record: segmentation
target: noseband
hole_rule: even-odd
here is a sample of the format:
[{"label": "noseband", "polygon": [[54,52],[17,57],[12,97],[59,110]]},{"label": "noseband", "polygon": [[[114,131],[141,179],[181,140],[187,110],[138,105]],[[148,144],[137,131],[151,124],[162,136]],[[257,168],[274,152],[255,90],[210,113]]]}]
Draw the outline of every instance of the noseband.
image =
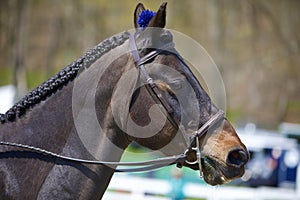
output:
[{"label": "noseband", "polygon": [[[139,167],[124,169],[116,169],[115,172],[131,172],[146,171],[155,169],[163,167],[169,165],[176,164],[181,167],[184,162],[191,165],[198,164],[200,175],[202,178],[201,150],[199,142],[199,139],[207,133],[209,128],[217,124],[224,119],[224,112],[220,110],[210,118],[207,122],[191,135],[190,139],[190,143],[185,152],[179,155],[170,156],[156,159],[152,160],[136,162],[111,162],[103,161],[87,160],[64,156],[43,149],[28,145],[24,144],[2,141],[0,141],[0,145],[16,147],[24,149],[53,158],[82,164],[105,165],[113,167],[120,166],[137,166]],[[173,41],[162,46],[161,48],[153,50],[142,58],[140,58],[138,50],[136,44],[135,39],[135,35],[131,34],[129,40],[131,50],[135,63],[135,65],[139,73],[142,74],[147,83],[145,86],[150,94],[153,98],[155,102],[161,104],[166,111],[167,118],[169,122],[173,125],[176,130],[179,130],[179,128],[183,135],[184,133],[180,126],[179,120],[172,116],[173,110],[166,100],[163,97],[157,86],[149,75],[145,68],[145,64],[149,62],[162,52],[172,49],[174,45]],[[194,151],[196,155],[196,159],[193,161],[187,161],[187,154],[192,151]],[[177,54],[170,51],[172,53],[180,60],[182,64],[187,65],[181,57]]]}]

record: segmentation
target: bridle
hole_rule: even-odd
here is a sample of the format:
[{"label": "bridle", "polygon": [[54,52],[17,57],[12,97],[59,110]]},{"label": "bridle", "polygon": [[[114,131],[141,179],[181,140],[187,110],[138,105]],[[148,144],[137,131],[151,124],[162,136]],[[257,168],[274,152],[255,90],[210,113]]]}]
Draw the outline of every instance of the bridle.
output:
[{"label": "bridle", "polygon": [[[192,135],[191,134],[190,144],[187,148],[186,151],[179,155],[169,156],[151,160],[135,162],[113,162],[90,160],[80,159],[61,155],[48,151],[47,150],[29,145],[4,141],[0,141],[0,145],[16,147],[47,156],[55,159],[82,164],[105,165],[113,167],[120,166],[136,166],[133,168],[119,169],[119,168],[114,171],[119,172],[130,172],[147,171],[160,168],[169,165],[176,164],[181,167],[184,162],[191,165],[198,164],[200,175],[202,178],[201,150],[199,142],[199,139],[206,134],[209,128],[217,124],[224,119],[224,112],[220,110],[215,114],[202,126]],[[172,115],[173,110],[166,100],[163,97],[153,80],[149,75],[145,68],[145,64],[154,59],[158,55],[162,52],[174,47],[174,43],[170,42],[162,46],[161,48],[152,50],[151,52],[140,58],[138,50],[136,45],[135,38],[135,34],[130,34],[129,42],[133,58],[135,62],[135,65],[139,73],[142,74],[146,82],[145,86],[155,101],[157,103],[161,104],[166,111],[167,118],[176,130],[180,129],[179,121]],[[187,155],[193,150],[196,154],[196,159],[193,161],[187,161]],[[177,56],[184,65],[187,65],[184,61],[180,56],[175,53],[170,52]]]},{"label": "bridle", "polygon": [[[162,47],[153,49],[152,51],[141,58],[139,54],[139,51],[137,47],[135,38],[135,34],[130,34],[129,43],[132,55],[139,75],[142,74],[146,82],[145,86],[148,92],[152,97],[156,103],[161,104],[163,108],[166,112],[166,116],[168,120],[173,126],[176,130],[180,130],[181,134],[185,134],[185,131],[181,128],[179,120],[172,115],[173,110],[166,100],[163,97],[157,86],[152,79],[145,68],[145,64],[152,60],[162,52],[166,51],[171,54],[175,55],[180,61],[184,66],[188,67],[183,58],[176,53],[170,50],[175,46],[172,41],[163,45]],[[214,115],[202,126],[191,136],[190,141],[191,141],[189,146],[183,154],[185,157],[184,163],[185,162],[191,165],[198,164],[200,175],[201,178],[203,176],[202,171],[201,155],[201,151],[200,147],[199,140],[204,134],[206,134],[209,128],[212,127],[224,119],[224,110],[220,110]],[[191,151],[196,151],[196,161],[187,161],[187,154]],[[179,162],[177,162],[177,166],[181,166]]]}]

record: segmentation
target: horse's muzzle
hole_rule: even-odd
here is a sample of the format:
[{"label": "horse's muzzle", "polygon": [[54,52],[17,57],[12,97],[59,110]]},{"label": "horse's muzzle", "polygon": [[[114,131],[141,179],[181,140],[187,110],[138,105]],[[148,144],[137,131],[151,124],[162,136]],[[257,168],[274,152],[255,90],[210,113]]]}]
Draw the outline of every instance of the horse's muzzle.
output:
[{"label": "horse's muzzle", "polygon": [[249,159],[249,155],[247,151],[243,149],[237,148],[239,149],[235,149],[229,152],[227,157],[226,164],[229,166],[236,168],[240,168],[244,166],[248,161]]},{"label": "horse's muzzle", "polygon": [[212,157],[206,156],[202,159],[203,167],[204,178],[207,183],[211,185],[218,185],[226,183],[234,179],[241,177],[244,173],[244,167],[248,161],[249,159],[249,155],[247,150],[241,149],[236,149],[232,150],[228,153],[226,163],[222,162],[217,159]]}]

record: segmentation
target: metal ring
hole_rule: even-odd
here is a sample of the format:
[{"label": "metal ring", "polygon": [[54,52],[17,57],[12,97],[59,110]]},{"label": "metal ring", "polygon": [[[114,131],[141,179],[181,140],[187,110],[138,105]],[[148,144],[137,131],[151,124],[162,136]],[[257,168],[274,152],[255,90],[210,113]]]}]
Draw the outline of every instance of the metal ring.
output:
[{"label": "metal ring", "polygon": [[[197,157],[195,161],[191,161],[185,160],[186,163],[191,165],[199,163],[198,162],[198,160]],[[197,147],[192,147],[191,150],[195,151],[197,154]],[[185,150],[184,155],[187,155],[187,152],[191,151],[189,150],[191,149],[186,149],[186,152]]]}]

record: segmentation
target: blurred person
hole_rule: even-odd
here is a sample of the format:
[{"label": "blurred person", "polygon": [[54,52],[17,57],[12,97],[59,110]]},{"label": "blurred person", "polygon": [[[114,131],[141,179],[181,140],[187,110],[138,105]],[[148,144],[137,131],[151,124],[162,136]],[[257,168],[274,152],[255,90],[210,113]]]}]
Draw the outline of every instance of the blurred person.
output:
[{"label": "blurred person", "polygon": [[185,182],[184,181],[183,177],[182,170],[181,170],[177,168],[173,168],[171,171],[171,174],[172,178],[170,180],[171,189],[170,194],[169,194],[172,200],[181,200],[185,198],[184,191],[183,192]]}]

